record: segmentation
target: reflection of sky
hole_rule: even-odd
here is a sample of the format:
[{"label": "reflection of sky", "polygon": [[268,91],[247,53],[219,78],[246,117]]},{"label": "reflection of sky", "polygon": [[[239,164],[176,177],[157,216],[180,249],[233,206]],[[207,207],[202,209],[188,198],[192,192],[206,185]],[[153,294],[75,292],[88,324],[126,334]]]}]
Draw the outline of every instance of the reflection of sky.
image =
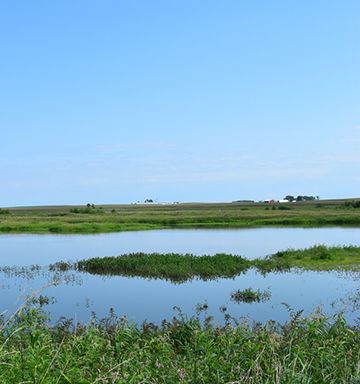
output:
[{"label": "reflection of sky", "polygon": [[338,227],[316,228],[268,228],[238,229],[206,229],[187,230],[179,229],[144,231],[125,232],[105,234],[85,235],[0,235],[0,264],[5,265],[21,265],[38,264],[45,265],[60,260],[74,260],[93,257],[113,256],[131,252],[169,252],[203,254],[228,253],[237,254],[250,258],[262,257],[280,250],[290,248],[306,248],[316,244],[337,245],[343,245],[347,244],[360,245],[360,228],[342,228]]},{"label": "reflection of sky", "polygon": [[[341,304],[341,299],[348,300],[349,295],[355,295],[358,287],[357,278],[344,277],[335,272],[271,273],[265,276],[251,270],[233,279],[222,279],[206,282],[198,280],[183,284],[176,285],[162,280],[149,280],[140,278],[114,277],[107,278],[81,273],[81,279],[76,283],[63,284],[59,286],[46,288],[41,294],[56,298],[56,303],[47,307],[51,312],[51,316],[56,319],[61,316],[72,317],[82,321],[89,321],[92,310],[100,317],[107,316],[111,307],[120,316],[125,315],[136,322],[149,321],[161,322],[165,318],[169,320],[177,313],[172,308],[176,305],[187,315],[195,314],[196,304],[207,302],[209,306],[209,314],[214,315],[216,321],[221,322],[223,317],[219,310],[220,306],[225,305],[231,315],[237,318],[244,316],[256,321],[263,322],[270,319],[283,322],[289,319],[289,314],[283,302],[289,304],[294,311],[303,309],[309,315],[318,305],[327,313],[331,314],[337,309],[352,309]],[[51,275],[40,275],[32,280],[20,278],[10,278],[1,273],[0,277],[2,285],[9,284],[8,289],[2,289],[0,307],[9,309],[17,307],[16,300],[26,286],[25,293],[30,293],[30,288],[39,289],[51,280]],[[230,294],[235,290],[249,288],[271,291],[271,299],[263,303],[235,303],[230,300]],[[356,311],[345,313],[349,320],[356,319]]]}]

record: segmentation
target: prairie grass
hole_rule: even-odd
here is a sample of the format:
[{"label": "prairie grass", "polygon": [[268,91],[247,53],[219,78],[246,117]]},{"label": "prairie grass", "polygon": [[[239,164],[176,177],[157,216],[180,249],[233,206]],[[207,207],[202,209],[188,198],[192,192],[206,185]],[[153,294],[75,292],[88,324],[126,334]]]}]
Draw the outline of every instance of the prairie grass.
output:
[{"label": "prairie grass", "polygon": [[[360,210],[353,207],[357,206],[357,201],[334,200],[330,201],[295,203],[291,205],[274,204],[274,209],[269,209],[269,204],[255,203],[232,203],[160,205],[105,205],[100,209],[94,209],[84,206],[34,207],[10,208],[6,209],[7,214],[0,214],[0,233],[92,233],[171,228],[236,228],[256,226],[306,226],[347,225],[356,226],[360,225]],[[317,208],[321,203],[321,209]]]}]

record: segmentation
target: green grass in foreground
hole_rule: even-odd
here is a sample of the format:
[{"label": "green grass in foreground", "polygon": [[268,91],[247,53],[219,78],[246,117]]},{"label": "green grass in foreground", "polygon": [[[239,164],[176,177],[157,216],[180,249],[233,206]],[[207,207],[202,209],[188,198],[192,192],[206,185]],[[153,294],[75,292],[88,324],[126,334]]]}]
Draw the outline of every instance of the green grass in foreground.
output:
[{"label": "green grass in foreground", "polygon": [[260,203],[223,203],[203,204],[199,203],[172,205],[147,206],[143,205],[106,205],[102,207],[90,208],[83,206],[22,207],[3,210],[7,214],[0,214],[0,233],[92,233],[171,228],[237,228],[255,226],[312,226],[343,225],[360,226],[360,211],[358,207],[360,200],[334,200],[328,201],[296,203],[284,205],[280,204],[271,205]]},{"label": "green grass in foreground", "polygon": [[322,314],[302,318],[300,313],[292,315],[289,322],[284,325],[279,325],[269,322],[263,325],[253,325],[231,321],[230,316],[225,314],[226,325],[222,326],[213,325],[210,318],[201,321],[198,317],[185,318],[181,315],[170,322],[164,321],[160,327],[150,323],[144,323],[138,327],[112,314],[108,319],[97,320],[87,325],[76,324],[62,318],[53,326],[40,310],[31,306],[0,327],[0,382],[8,384],[17,383],[75,383],[79,384],[102,383],[162,383],[166,384],[191,383],[287,383],[291,384],[320,383],[360,383],[360,328],[348,326],[341,314],[330,318]]},{"label": "green grass in foreground", "polygon": [[262,273],[285,270],[294,267],[315,270],[325,270],[343,268],[356,268],[360,262],[360,247],[353,246],[335,247],[327,247],[322,244],[306,249],[281,251],[262,259],[249,260],[237,255],[223,254],[197,256],[189,254],[183,255],[179,254],[135,253],[112,257],[94,258],[78,261],[74,263],[60,262],[50,265],[50,270],[62,270],[73,269],[94,274],[134,276],[139,276],[147,278],[154,278],[165,279],[175,282],[183,282],[196,278],[206,280],[220,278],[230,278],[246,272],[250,268],[255,268]]}]

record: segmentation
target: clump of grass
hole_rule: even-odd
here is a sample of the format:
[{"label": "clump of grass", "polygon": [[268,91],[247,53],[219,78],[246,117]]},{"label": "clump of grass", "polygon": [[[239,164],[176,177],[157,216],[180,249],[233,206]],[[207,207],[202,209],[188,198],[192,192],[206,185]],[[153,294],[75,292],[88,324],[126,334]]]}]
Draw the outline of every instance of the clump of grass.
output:
[{"label": "clump of grass", "polygon": [[271,295],[270,291],[268,290],[264,291],[260,291],[258,288],[255,292],[252,288],[247,288],[243,290],[239,289],[231,293],[231,300],[236,302],[238,303],[242,302],[249,303],[257,302],[258,303],[266,301],[270,299]]}]

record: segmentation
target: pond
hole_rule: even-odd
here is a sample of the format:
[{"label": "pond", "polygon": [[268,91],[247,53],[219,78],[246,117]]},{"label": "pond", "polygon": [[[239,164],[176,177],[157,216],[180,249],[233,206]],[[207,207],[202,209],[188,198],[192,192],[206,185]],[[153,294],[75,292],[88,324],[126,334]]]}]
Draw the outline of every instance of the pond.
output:
[{"label": "pond", "polygon": [[[350,321],[355,321],[360,302],[359,273],[320,272],[299,272],[294,270],[284,273],[269,273],[264,276],[253,269],[232,279],[220,279],[213,281],[194,280],[183,284],[174,284],[168,281],[116,276],[104,277],[77,272],[56,273],[48,270],[47,266],[56,261],[117,255],[130,252],[169,252],[203,254],[214,254],[218,252],[239,254],[249,258],[262,257],[282,249],[293,248],[306,248],[316,244],[335,245],[360,245],[360,228],[265,228],[219,230],[164,230],[88,235],[0,235],[0,248],[1,266],[15,266],[11,268],[2,268],[0,274],[1,292],[0,309],[15,310],[23,300],[25,296],[49,283],[60,280],[61,284],[47,288],[40,294],[48,296],[50,303],[44,307],[54,319],[64,316],[88,322],[93,311],[100,317],[108,315],[111,307],[120,316],[125,315],[138,324],[145,320],[158,322],[176,315],[172,306],[179,306],[186,315],[195,314],[197,304],[207,303],[209,307],[208,314],[213,315],[216,321],[223,322],[223,315],[218,308],[226,306],[229,314],[237,318],[245,317],[262,322],[267,320],[286,321],[289,317],[287,304],[295,311],[303,309],[307,314],[319,307],[329,314],[342,309]],[[270,292],[270,300],[259,303],[238,303],[231,300],[231,293],[238,289],[250,288]],[[37,269],[24,268],[34,264],[42,266]]]}]

